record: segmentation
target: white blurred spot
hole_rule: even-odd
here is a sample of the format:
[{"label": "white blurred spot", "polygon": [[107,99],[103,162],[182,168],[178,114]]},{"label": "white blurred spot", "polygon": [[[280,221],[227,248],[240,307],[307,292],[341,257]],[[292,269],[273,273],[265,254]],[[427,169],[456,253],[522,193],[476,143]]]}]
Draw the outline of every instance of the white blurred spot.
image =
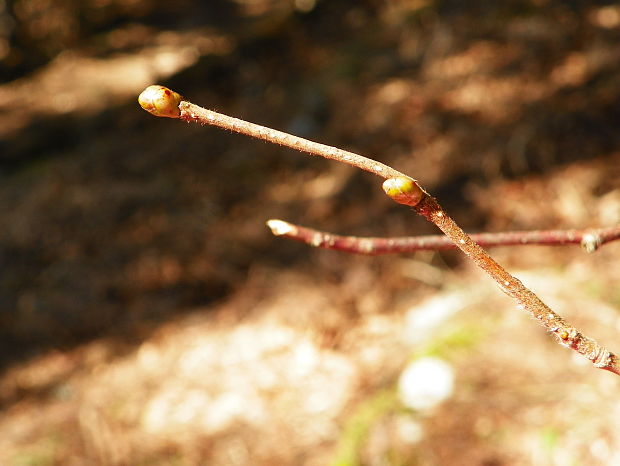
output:
[{"label": "white blurred spot", "polygon": [[398,384],[398,392],[400,400],[406,407],[420,411],[427,411],[433,408],[451,396],[453,392],[454,380],[454,374],[451,366],[442,360],[437,358],[427,357],[415,361],[408,365],[401,374]]}]

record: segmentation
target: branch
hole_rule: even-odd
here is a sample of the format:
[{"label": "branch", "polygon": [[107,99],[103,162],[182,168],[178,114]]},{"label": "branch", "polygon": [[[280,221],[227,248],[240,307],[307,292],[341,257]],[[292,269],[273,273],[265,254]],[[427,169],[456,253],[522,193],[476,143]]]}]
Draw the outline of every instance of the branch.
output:
[{"label": "branch", "polygon": [[481,268],[496,281],[502,291],[517,301],[518,307],[528,312],[542,324],[556,339],[561,344],[573,349],[587,358],[597,367],[620,375],[620,362],[618,357],[592,339],[584,335],[549,308],[517,279],[504,270],[445,213],[437,201],[422,189],[417,182],[388,166],[354,153],[317,143],[288,134],[204,109],[182,99],[180,95],[162,86],[149,86],[138,98],[140,105],[154,115],[180,119],[205,125],[213,125],[302,151],[352,165],[375,174],[385,179],[383,186],[385,193],[396,202],[411,206],[421,215],[434,224],[460,249]]},{"label": "branch", "polygon": [[[456,245],[445,235],[433,235],[402,237],[368,237],[346,236],[339,235],[293,224],[280,220],[273,219],[268,221],[267,225],[275,236],[281,236],[302,242],[314,247],[337,250],[344,252],[369,255],[377,255],[403,253],[409,253],[417,251],[458,249]],[[520,231],[492,233],[469,234],[471,238],[482,247],[489,247],[519,245],[544,245],[557,246],[569,244],[580,244],[586,252],[593,252],[605,243],[620,239],[620,227],[612,227],[597,229],[571,230]]]},{"label": "branch", "polygon": [[345,163],[375,174],[385,179],[405,175],[391,167],[358,154],[315,142],[280,131],[208,110],[184,100],[179,94],[162,86],[153,85],[146,88],[139,96],[139,103],[146,110],[156,116],[174,118],[206,125],[211,125],[287,147],[314,155]]}]

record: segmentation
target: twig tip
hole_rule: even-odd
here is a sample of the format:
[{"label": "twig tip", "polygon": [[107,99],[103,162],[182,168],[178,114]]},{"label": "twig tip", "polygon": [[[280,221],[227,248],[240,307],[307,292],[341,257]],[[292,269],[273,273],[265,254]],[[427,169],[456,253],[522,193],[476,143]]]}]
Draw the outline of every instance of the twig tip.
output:
[{"label": "twig tip", "polygon": [[275,219],[271,219],[266,222],[266,224],[270,229],[273,235],[280,236],[288,234],[294,231],[295,227],[289,223],[281,220]]},{"label": "twig tip", "polygon": [[179,105],[182,99],[181,95],[161,85],[150,85],[138,96],[138,101],[142,108],[152,114],[159,117],[178,118],[180,115]]}]

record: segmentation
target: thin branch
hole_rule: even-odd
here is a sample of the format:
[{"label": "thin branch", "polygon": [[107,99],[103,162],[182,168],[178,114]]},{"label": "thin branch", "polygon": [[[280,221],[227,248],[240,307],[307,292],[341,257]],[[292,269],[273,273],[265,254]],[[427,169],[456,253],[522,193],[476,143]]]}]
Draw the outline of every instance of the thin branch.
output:
[{"label": "thin branch", "polygon": [[280,131],[232,117],[203,108],[185,100],[177,93],[159,85],[148,86],[140,95],[139,102],[144,109],[157,116],[176,118],[205,125],[211,125],[287,147],[314,155],[323,157],[348,164],[370,172],[385,179],[397,177],[405,175],[389,166],[355,153],[312,141]]},{"label": "thin branch", "polygon": [[620,361],[617,356],[591,338],[584,335],[551,309],[517,279],[510,274],[494,260],[457,225],[443,210],[435,199],[429,196],[421,201],[415,208],[417,212],[439,227],[463,252],[494,279],[504,293],[516,300],[519,308],[527,311],[536,319],[555,337],[557,342],[576,351],[592,362],[594,366],[611,372],[620,375]]},{"label": "thin branch", "polygon": [[573,349],[587,358],[597,367],[620,375],[620,362],[618,357],[592,339],[585,336],[549,308],[517,279],[504,270],[445,213],[437,201],[423,190],[417,182],[390,167],[360,155],[300,138],[286,133],[261,126],[204,109],[182,99],[180,95],[162,86],[149,86],[139,97],[139,103],[146,110],[157,116],[176,118],[205,125],[214,125],[281,145],[352,165],[375,174],[385,179],[383,187],[387,195],[396,202],[411,206],[421,215],[434,224],[460,249],[481,268],[495,280],[503,292],[517,301],[518,307],[528,312],[542,324],[556,339],[559,343]]},{"label": "thin branch", "polygon": [[[266,222],[274,235],[281,236],[308,244],[313,247],[337,250],[343,252],[370,255],[377,255],[403,253],[409,253],[418,251],[458,249],[456,245],[445,235],[432,235],[401,237],[370,237],[344,236],[305,227],[280,220],[273,219]],[[620,227],[577,230],[517,231],[507,232],[470,234],[471,238],[482,247],[489,247],[523,245],[540,245],[557,246],[571,244],[580,244],[586,252],[593,252],[605,243],[620,239]]]}]

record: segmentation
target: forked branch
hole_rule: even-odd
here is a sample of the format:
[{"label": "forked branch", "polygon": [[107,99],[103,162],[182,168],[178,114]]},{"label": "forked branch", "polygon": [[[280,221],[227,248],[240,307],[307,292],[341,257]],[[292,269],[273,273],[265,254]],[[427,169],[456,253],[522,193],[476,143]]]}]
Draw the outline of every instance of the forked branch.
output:
[{"label": "forked branch", "polygon": [[508,273],[495,261],[445,213],[437,201],[422,189],[415,180],[386,165],[360,155],[333,147],[321,144],[205,109],[182,99],[180,95],[162,86],[149,86],[139,97],[139,103],[144,109],[157,116],[163,116],[206,125],[212,125],[319,156],[349,164],[373,173],[385,179],[383,187],[387,195],[399,203],[411,206],[421,215],[434,224],[461,250],[496,281],[502,291],[517,301],[518,307],[527,311],[543,325],[556,339],[559,343],[573,349],[587,358],[597,367],[620,375],[620,362],[618,357],[592,339],[584,335],[548,307],[532,292],[517,279]]}]

